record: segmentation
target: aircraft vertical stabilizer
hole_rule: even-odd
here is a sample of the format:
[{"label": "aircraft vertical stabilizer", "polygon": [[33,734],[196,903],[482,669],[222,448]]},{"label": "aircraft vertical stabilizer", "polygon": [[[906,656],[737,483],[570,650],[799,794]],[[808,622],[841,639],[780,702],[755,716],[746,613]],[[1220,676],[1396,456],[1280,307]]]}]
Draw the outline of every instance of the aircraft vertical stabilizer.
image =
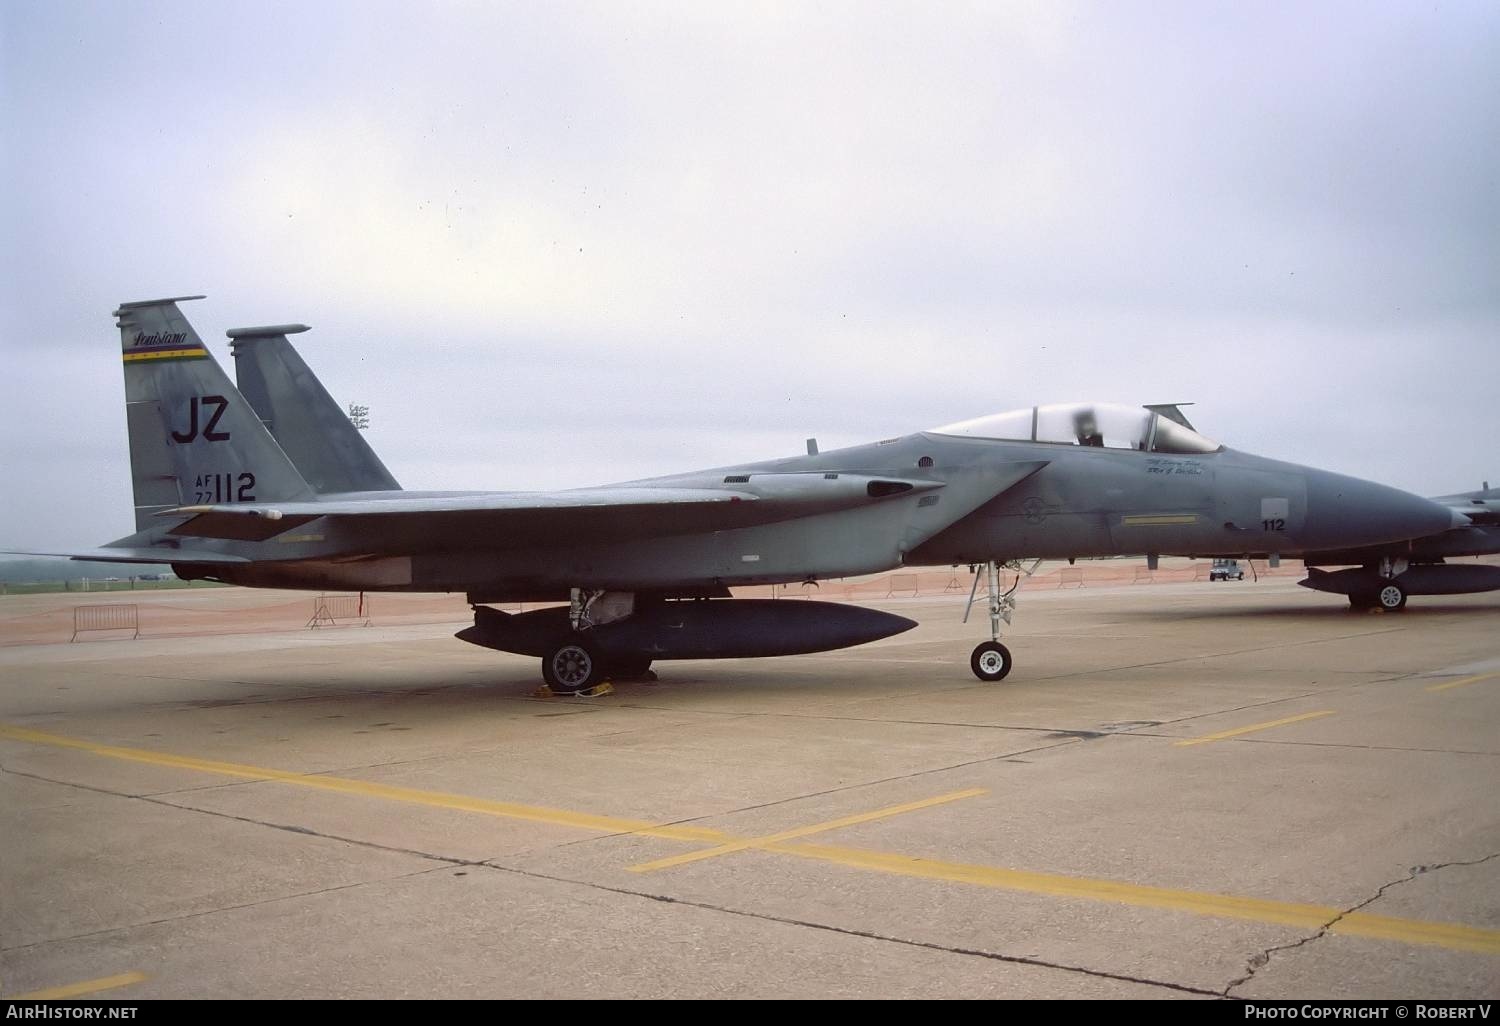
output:
[{"label": "aircraft vertical stabilizer", "polygon": [[310,498],[313,493],[242,396],[228,379],[176,304],[200,296],[174,298],[122,304],[114,313],[120,327],[137,531],[146,531],[163,526],[154,516],[162,510],[193,504],[229,503]]},{"label": "aircraft vertical stabilizer", "polygon": [[311,487],[318,493],[400,490],[400,485],[291,344],[286,335],[310,330],[304,324],[229,329],[239,388],[280,446]]}]

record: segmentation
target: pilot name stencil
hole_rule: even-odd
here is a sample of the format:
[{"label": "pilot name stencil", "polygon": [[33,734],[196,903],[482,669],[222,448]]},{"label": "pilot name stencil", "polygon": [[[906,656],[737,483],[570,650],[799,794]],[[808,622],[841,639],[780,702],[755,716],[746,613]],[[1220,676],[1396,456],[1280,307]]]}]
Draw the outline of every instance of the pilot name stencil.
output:
[{"label": "pilot name stencil", "polygon": [[1171,460],[1159,458],[1149,458],[1147,462],[1147,473],[1161,475],[1201,475],[1203,471],[1201,464],[1195,460]]}]

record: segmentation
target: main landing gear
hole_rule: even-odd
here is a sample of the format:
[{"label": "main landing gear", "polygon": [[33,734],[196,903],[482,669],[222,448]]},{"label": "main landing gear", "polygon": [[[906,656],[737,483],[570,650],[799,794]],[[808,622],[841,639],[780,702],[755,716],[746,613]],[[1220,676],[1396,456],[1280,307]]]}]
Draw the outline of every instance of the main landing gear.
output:
[{"label": "main landing gear", "polygon": [[1372,588],[1349,594],[1350,608],[1357,610],[1379,609],[1388,612],[1403,611],[1407,604],[1408,594],[1404,587],[1394,579],[1409,568],[1408,560],[1384,558],[1379,564],[1366,566],[1368,570],[1373,570],[1380,578],[1379,583]]},{"label": "main landing gear", "polygon": [[596,687],[604,678],[604,664],[596,649],[583,638],[573,637],[554,647],[542,660],[542,671],[544,682],[553,692],[561,694],[574,694]]},{"label": "main landing gear", "polygon": [[[1039,560],[1029,569],[1024,569],[1016,562],[1001,563],[993,561],[983,564],[983,574],[986,581],[991,640],[978,645],[971,654],[970,668],[979,681],[998,682],[1006,678],[1014,664],[1009,649],[999,641],[1001,620],[1010,625],[1016,605],[1014,595],[1019,586],[1023,574],[1028,575],[1040,564]],[[1000,572],[1002,568],[1017,571],[1016,582],[1007,590],[1001,591]],[[974,583],[963,620],[966,624],[979,586],[979,574],[976,567]]]},{"label": "main landing gear", "polygon": [[1373,590],[1349,595],[1349,602],[1352,609],[1364,611],[1365,610],[1379,609],[1389,612],[1404,611],[1409,596],[1401,585],[1393,581],[1386,581]]},{"label": "main landing gear", "polygon": [[589,692],[608,680],[650,682],[657,680],[650,656],[639,656],[608,658],[588,635],[589,628],[626,618],[635,612],[635,594],[576,589],[572,591],[569,615],[570,635],[550,648],[542,658],[542,675],[547,687],[556,694],[576,694]]},{"label": "main landing gear", "polygon": [[588,640],[575,636],[554,647],[542,660],[542,675],[547,687],[556,694],[576,694],[589,691],[606,681],[654,682],[658,679],[651,667],[653,662],[647,658],[612,661],[605,660]]}]

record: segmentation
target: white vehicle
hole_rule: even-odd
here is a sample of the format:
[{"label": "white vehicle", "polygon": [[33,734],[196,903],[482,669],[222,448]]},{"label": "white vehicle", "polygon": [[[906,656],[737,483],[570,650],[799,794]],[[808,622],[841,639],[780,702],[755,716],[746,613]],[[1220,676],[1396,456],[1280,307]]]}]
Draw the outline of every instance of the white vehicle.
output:
[{"label": "white vehicle", "polygon": [[1226,580],[1244,580],[1244,571],[1235,559],[1221,558],[1215,558],[1209,576],[1210,582]]}]

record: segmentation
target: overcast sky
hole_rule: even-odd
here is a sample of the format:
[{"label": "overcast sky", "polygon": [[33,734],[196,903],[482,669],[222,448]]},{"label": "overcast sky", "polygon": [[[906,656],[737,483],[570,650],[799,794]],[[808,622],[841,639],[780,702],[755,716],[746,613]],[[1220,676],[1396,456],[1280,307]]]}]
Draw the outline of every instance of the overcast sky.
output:
[{"label": "overcast sky", "polygon": [[1194,401],[1197,427],[1231,446],[1366,476],[1432,495],[1500,478],[1500,4],[1474,3],[763,3],[163,3],[3,0],[0,4],[0,304],[0,545],[87,547],[131,531],[130,485],[114,305],[128,300],[207,292],[184,310],[227,367],[226,328],[296,320],[315,328],[294,340],[336,398],[372,407],[370,440],[405,487],[513,489],[592,484],[797,453],[812,434],[828,449],[1034,403],[1086,398],[1130,402]]}]

